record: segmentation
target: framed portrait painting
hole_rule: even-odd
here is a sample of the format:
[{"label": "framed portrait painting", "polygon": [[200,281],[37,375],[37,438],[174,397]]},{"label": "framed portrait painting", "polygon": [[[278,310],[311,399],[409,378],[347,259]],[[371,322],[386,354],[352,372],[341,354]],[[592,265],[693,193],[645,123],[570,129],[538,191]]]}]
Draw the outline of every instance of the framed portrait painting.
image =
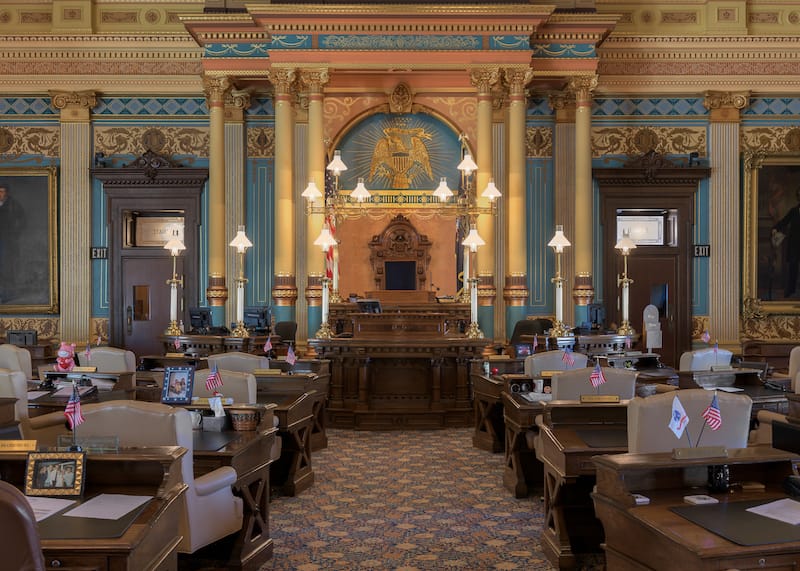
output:
[{"label": "framed portrait painting", "polygon": [[81,496],[83,489],[85,472],[84,467],[85,454],[81,452],[32,452],[28,454],[25,483],[25,495],[32,496]]},{"label": "framed portrait painting", "polygon": [[743,299],[748,300],[758,300],[763,313],[784,314],[800,313],[800,154],[769,154],[752,153],[745,156],[744,199],[744,270]]},{"label": "framed portrait painting", "polygon": [[57,176],[55,167],[38,168],[0,168],[0,266],[3,270],[3,278],[0,282],[0,313],[58,313],[57,266],[58,261],[57,242]]}]

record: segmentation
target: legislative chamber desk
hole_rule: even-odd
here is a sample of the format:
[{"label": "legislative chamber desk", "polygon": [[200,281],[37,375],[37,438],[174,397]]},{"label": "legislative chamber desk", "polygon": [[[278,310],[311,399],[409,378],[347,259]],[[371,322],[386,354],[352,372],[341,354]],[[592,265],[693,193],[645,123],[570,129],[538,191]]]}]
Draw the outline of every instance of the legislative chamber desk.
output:
[{"label": "legislative chamber desk", "polygon": [[620,403],[579,403],[575,401],[552,401],[545,404],[536,444],[536,454],[544,466],[544,487],[545,519],[542,534],[542,550],[552,565],[561,569],[574,568],[581,554],[595,555],[602,553],[603,529],[595,516],[590,494],[595,483],[595,468],[592,458],[597,455],[622,453],[627,451],[627,400]]},{"label": "legislative chamber desk", "polygon": [[[165,353],[182,353],[188,356],[198,356],[203,357],[208,355],[234,351],[262,355],[267,336],[261,335],[246,337],[236,337],[212,335],[182,334],[177,336],[171,335],[162,335],[158,338],[163,344]],[[280,336],[270,336],[274,344],[280,342]]]},{"label": "legislative chamber desk", "polygon": [[[511,390],[509,377],[519,376],[523,369],[524,359],[500,359],[492,360],[488,359],[474,359],[470,364],[470,381],[472,385],[474,416],[473,446],[492,452],[502,452],[505,447],[505,429],[501,393]],[[486,375],[483,364],[489,365],[490,373]]]},{"label": "legislative chamber desk", "polygon": [[445,336],[447,316],[431,314],[385,314],[359,314],[353,318],[354,334],[353,338],[310,339],[309,343],[320,357],[331,361],[331,385],[327,413],[331,426],[341,428],[374,429],[420,428],[425,429],[471,426],[473,417],[469,383],[469,361],[481,355],[488,342],[484,339],[471,339],[459,336]]},{"label": "legislative chamber desk", "polygon": [[[800,531],[797,527],[744,511],[748,507],[788,497],[783,492],[783,480],[793,472],[792,465],[800,460],[798,454],[759,446],[742,449],[729,449],[726,458],[673,459],[671,453],[647,454],[625,454],[595,457],[597,485],[593,498],[597,515],[604,525],[607,569],[616,570],[672,569],[681,570],[764,569],[779,570],[795,570],[800,560]],[[707,491],[708,466],[726,464],[730,472],[731,490],[725,494]],[[709,494],[719,500],[719,504],[691,505],[684,502],[684,495]],[[745,491],[738,485],[745,482],[763,484],[764,490]],[[634,492],[650,498],[650,505],[635,506]]]},{"label": "legislative chamber desk", "polygon": [[[178,568],[177,550],[181,537],[179,531],[182,511],[179,499],[187,488],[180,480],[179,459],[187,452],[183,447],[160,447],[123,449],[115,453],[87,453],[85,463],[85,479],[83,498],[88,499],[100,493],[116,493],[154,497],[139,512],[97,525],[97,520],[64,516],[59,513],[51,516],[39,523],[42,548],[47,570],[70,569],[84,571],[174,571]],[[23,452],[0,452],[0,478],[24,490],[27,454]]]},{"label": "legislative chamber desk", "polygon": [[504,457],[503,485],[518,498],[526,497],[535,489],[541,489],[543,485],[544,466],[536,457],[534,448],[529,443],[528,435],[534,435],[538,430],[535,422],[537,417],[543,413],[544,405],[541,401],[532,403],[521,396],[522,395],[501,391],[501,406],[504,419],[505,442]]},{"label": "legislative chamber desk", "polygon": [[756,369],[742,368],[733,368],[729,370],[707,371],[678,371],[679,385],[680,389],[691,388],[712,387],[716,386],[723,387],[734,387],[742,389],[741,393],[750,397],[753,402],[752,411],[753,419],[757,414],[758,410],[766,410],[786,415],[789,411],[788,392],[770,387],[764,384],[760,377],[760,371]]}]

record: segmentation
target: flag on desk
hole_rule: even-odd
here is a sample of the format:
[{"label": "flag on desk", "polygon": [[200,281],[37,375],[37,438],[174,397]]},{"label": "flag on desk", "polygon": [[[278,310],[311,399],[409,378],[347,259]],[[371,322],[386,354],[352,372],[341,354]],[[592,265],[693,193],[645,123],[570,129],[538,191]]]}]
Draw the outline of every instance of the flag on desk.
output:
[{"label": "flag on desk", "polygon": [[571,349],[567,348],[566,347],[563,351],[562,357],[562,361],[569,367],[573,366],[575,362],[574,358],[571,353]]},{"label": "flag on desk", "polygon": [[286,357],[285,361],[291,365],[294,365],[297,361],[295,353],[292,345],[289,345],[288,351]]},{"label": "flag on desk", "polygon": [[632,347],[632,341],[630,336],[626,336],[625,341],[625,346],[626,350],[630,350]]},{"label": "flag on desk", "polygon": [[209,392],[216,393],[218,388],[223,386],[223,382],[216,363],[215,363],[208,376],[206,380],[206,388]]},{"label": "flag on desk", "polygon": [[68,421],[71,430],[83,423],[85,419],[82,414],[81,408],[80,397],[77,385],[73,382],[73,390],[65,409],[64,414]]},{"label": "flag on desk", "polygon": [[606,379],[598,361],[595,366],[589,378],[591,383],[594,388],[596,388],[605,383]]},{"label": "flag on desk", "polygon": [[715,355],[718,354],[719,349],[718,342],[715,342],[715,343],[713,347],[713,351]]},{"label": "flag on desk", "polygon": [[686,427],[688,425],[689,419],[677,395],[676,395],[673,400],[670,422],[669,423],[669,427],[678,439],[681,438]]},{"label": "flag on desk", "polygon": [[98,335],[96,341],[96,346],[100,346],[102,342],[102,338],[101,335]]},{"label": "flag on desk", "polygon": [[535,353],[537,349],[538,345],[538,333],[534,335],[534,337],[532,346],[532,350],[534,354]]},{"label": "flag on desk", "polygon": [[706,423],[712,430],[716,431],[721,427],[722,423],[721,413],[718,402],[717,394],[715,393],[709,406],[705,410],[702,415]]},{"label": "flag on desk", "polygon": [[270,336],[268,335],[264,345],[263,348],[264,353],[268,355],[272,351],[273,347],[272,345]]},{"label": "flag on desk", "polygon": [[91,361],[91,344],[88,340],[87,342],[86,349],[85,348],[84,354],[86,358],[87,361]]},{"label": "flag on desk", "polygon": [[701,340],[705,343],[709,343],[711,338],[709,333],[706,329],[702,334],[701,336]]}]

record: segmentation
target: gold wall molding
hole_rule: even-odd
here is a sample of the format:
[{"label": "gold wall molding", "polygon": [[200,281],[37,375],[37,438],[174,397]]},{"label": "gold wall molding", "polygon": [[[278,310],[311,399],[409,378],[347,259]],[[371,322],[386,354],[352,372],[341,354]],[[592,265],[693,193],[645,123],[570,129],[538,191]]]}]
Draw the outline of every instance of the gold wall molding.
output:
[{"label": "gold wall molding", "polygon": [[[107,156],[119,154],[128,154],[139,156],[149,149],[165,156],[188,155],[208,157],[210,144],[208,128],[182,127],[149,127],[97,127],[94,134],[95,142],[95,150],[102,152]],[[156,141],[161,141],[161,148],[153,148],[158,146]],[[154,131],[162,135],[159,139]]]},{"label": "gold wall molding", "polygon": [[0,126],[0,154],[6,159],[12,159],[25,155],[39,155],[49,158],[59,157],[60,139],[60,129],[56,127],[30,127]]},{"label": "gold wall molding", "polygon": [[59,317],[41,318],[15,317],[6,318],[0,316],[0,331],[4,336],[6,331],[11,330],[33,330],[37,332],[38,340],[41,343],[47,340],[52,340],[56,341],[60,339]]},{"label": "gold wall molding", "polygon": [[592,132],[592,154],[594,158],[601,158],[606,155],[619,155],[636,156],[654,150],[661,154],[687,154],[691,152],[697,152],[705,157],[707,142],[707,135],[705,127],[663,127],[652,126],[644,128],[632,127],[593,127]]},{"label": "gold wall molding", "polygon": [[741,150],[764,154],[783,153],[791,152],[794,153],[800,151],[800,127],[792,126],[774,126],[772,127],[743,127],[741,130]]}]

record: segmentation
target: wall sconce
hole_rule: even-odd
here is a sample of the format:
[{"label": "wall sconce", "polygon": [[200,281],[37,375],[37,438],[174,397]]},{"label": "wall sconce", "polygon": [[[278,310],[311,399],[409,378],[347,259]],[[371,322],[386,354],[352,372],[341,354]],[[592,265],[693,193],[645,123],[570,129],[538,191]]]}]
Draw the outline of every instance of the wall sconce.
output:
[{"label": "wall sconce", "polygon": [[253,245],[251,241],[245,236],[244,226],[240,224],[236,235],[229,245],[237,249],[239,261],[239,272],[236,281],[237,290],[236,309],[236,326],[230,336],[244,338],[249,336],[244,324],[244,307],[245,293],[244,288],[248,280],[244,277],[244,255],[247,249]]},{"label": "wall sconce", "polygon": [[572,245],[564,235],[562,225],[556,225],[556,229],[555,234],[548,244],[548,246],[553,248],[556,256],[556,270],[555,277],[551,280],[555,287],[555,293],[556,319],[550,331],[550,337],[561,337],[568,336],[570,332],[569,328],[563,323],[563,291],[564,279],[561,275],[561,256],[565,248]]},{"label": "wall sconce", "polygon": [[178,278],[177,273],[177,258],[181,251],[186,250],[185,246],[179,237],[179,230],[174,228],[172,237],[164,246],[165,249],[170,250],[173,262],[173,269],[172,278],[166,281],[166,284],[170,286],[170,323],[164,334],[171,336],[177,336],[182,334],[178,324],[178,286],[183,286],[183,277]]},{"label": "wall sconce", "polygon": [[475,224],[471,224],[469,233],[462,242],[464,249],[464,275],[465,292],[470,304],[470,323],[467,329],[466,334],[468,338],[482,338],[483,334],[480,330],[478,323],[478,307],[477,303],[478,283],[479,279],[470,277],[470,258],[471,254],[477,252],[478,247],[485,245],[485,241],[480,236],[477,231]]},{"label": "wall sconce", "polygon": [[636,333],[629,323],[629,294],[630,286],[634,281],[628,277],[627,260],[631,250],[637,247],[636,243],[630,238],[630,232],[623,229],[622,236],[614,247],[620,251],[623,258],[623,272],[622,277],[618,279],[618,283],[621,287],[621,293],[622,301],[621,305],[622,317],[622,322],[618,330],[618,334],[623,335],[630,336]]}]

